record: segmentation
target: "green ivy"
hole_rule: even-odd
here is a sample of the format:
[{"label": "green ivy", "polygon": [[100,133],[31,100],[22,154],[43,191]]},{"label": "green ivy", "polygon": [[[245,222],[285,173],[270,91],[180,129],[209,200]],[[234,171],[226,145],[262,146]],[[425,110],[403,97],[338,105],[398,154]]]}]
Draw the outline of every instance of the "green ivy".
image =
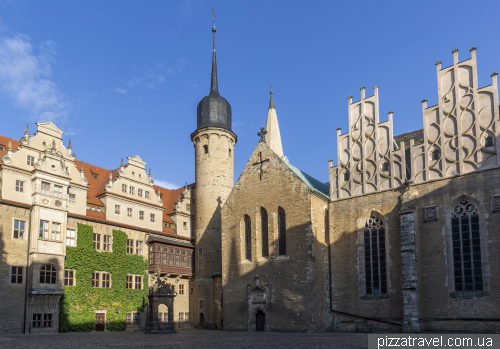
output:
[{"label": "green ivy", "polygon": [[[142,256],[126,254],[127,235],[122,231],[113,229],[112,252],[99,252],[93,249],[93,227],[78,223],[77,242],[77,247],[66,247],[66,253],[65,268],[75,270],[75,286],[64,286],[64,295],[61,303],[60,332],[86,332],[94,330],[95,318],[95,309],[107,309],[106,316],[107,330],[125,330],[126,326],[125,321],[126,313],[132,311],[142,311],[146,305],[147,283],[147,271],[148,265]],[[111,288],[92,288],[92,277],[94,271],[110,272],[111,276]],[[126,278],[127,274],[143,275],[143,290],[126,289]],[[116,312],[118,306],[120,312]]]}]

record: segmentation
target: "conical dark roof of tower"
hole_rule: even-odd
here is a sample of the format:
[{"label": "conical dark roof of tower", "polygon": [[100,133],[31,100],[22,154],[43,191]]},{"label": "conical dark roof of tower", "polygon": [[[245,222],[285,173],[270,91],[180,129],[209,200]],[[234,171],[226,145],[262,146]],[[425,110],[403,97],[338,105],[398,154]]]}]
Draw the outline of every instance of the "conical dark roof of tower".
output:
[{"label": "conical dark roof of tower", "polygon": [[214,36],[214,42],[212,64],[212,69],[210,91],[209,95],[203,98],[199,103],[197,109],[197,129],[199,129],[212,126],[219,127],[231,130],[231,106],[226,100],[226,99],[219,95],[218,88],[215,42],[215,35],[216,29],[214,25],[212,29]]}]

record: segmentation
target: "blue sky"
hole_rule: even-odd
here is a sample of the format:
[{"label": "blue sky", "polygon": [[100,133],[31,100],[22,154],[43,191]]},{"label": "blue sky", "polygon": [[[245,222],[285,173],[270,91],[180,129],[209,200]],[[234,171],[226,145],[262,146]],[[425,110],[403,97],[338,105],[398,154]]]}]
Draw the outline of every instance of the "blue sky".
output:
[{"label": "blue sky", "polygon": [[209,91],[212,36],[211,6],[215,6],[217,17],[217,55],[220,93],[231,103],[233,114],[233,131],[239,136],[235,151],[235,181],[241,172],[258,141],[257,131],[265,124],[269,99],[269,80],[273,81],[274,96],[285,154],[293,165],[322,181],[328,181],[328,159],[336,161],[336,127],[347,130],[347,98],[350,94],[358,101],[361,87],[365,85],[370,96],[375,85],[379,86],[381,121],[386,120],[389,109],[394,111],[395,134],[422,128],[421,100],[426,97],[429,106],[437,103],[436,71],[435,62],[441,60],[444,68],[452,63],[452,49],[459,48],[459,60],[470,58],[470,47],[477,47],[479,86],[491,84],[490,74],[500,70],[499,19],[500,2],[493,1],[280,1],[0,1],[0,134],[18,139],[23,135],[26,122],[35,131],[35,122],[51,120],[65,131],[65,140],[71,139],[77,158],[105,168],[117,168],[121,158],[138,154],[147,162],[157,183],[167,186],[181,186],[194,181],[194,149],[189,137],[196,127],[196,105]]}]

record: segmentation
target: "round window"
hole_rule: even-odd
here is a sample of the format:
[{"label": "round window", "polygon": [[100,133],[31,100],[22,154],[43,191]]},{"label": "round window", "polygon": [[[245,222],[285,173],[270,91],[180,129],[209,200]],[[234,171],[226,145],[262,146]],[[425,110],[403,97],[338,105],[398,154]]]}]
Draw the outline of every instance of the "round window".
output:
[{"label": "round window", "polygon": [[151,246],[150,249],[150,251],[153,251],[153,246]]},{"label": "round window", "polygon": [[182,253],[184,255],[186,255],[187,251],[186,253],[186,250],[183,250]]},{"label": "round window", "polygon": [[192,256],[192,252],[190,250],[188,254],[190,256]]},{"label": "round window", "polygon": [[162,251],[162,247],[161,246],[157,246],[157,251],[160,252]]},{"label": "round window", "polygon": [[168,253],[169,248],[168,247],[164,247],[164,252],[167,252]]},{"label": "round window", "polygon": [[175,251],[174,247],[173,249],[172,247],[170,250],[170,253],[174,253]]},{"label": "round window", "polygon": [[179,254],[181,253],[180,249],[177,249],[176,253],[177,251],[177,254]]}]

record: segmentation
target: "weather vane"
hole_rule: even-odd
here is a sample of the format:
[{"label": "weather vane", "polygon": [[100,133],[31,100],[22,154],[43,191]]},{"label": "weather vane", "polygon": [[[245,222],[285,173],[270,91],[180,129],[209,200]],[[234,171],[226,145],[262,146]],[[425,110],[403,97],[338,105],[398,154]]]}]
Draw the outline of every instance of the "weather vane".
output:
[{"label": "weather vane", "polygon": [[270,89],[270,94],[273,94],[272,85],[272,81],[270,81],[271,91]]},{"label": "weather vane", "polygon": [[215,14],[215,7],[212,7],[211,9],[213,16],[213,25],[215,28],[215,18],[217,18]]}]

